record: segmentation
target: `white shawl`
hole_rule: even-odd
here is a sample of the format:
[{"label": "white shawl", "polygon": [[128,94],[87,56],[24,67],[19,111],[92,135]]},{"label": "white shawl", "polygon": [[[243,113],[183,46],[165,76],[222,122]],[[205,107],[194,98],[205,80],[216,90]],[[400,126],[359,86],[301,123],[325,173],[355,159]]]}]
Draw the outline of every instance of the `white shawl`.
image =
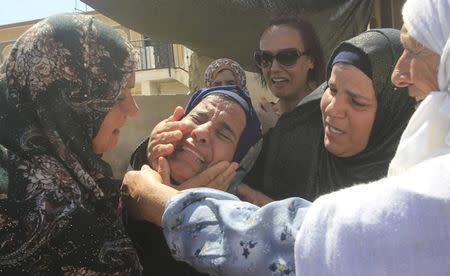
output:
[{"label": "white shawl", "polygon": [[450,0],[409,0],[404,5],[403,12],[404,24],[410,35],[426,47],[441,55],[438,71],[438,82],[440,91],[431,92],[420,105],[418,109],[412,117],[401,138],[397,152],[391,163],[389,171],[389,175],[397,175],[420,162],[427,159],[444,154],[450,153],[450,56]]}]

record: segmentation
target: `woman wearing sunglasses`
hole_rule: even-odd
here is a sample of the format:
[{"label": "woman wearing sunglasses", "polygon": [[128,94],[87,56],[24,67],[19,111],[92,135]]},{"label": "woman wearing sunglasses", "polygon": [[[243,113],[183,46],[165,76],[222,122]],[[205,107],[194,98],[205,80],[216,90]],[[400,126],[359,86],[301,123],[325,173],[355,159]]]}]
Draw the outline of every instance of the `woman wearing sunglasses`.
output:
[{"label": "woman wearing sunglasses", "polygon": [[271,19],[261,35],[260,40],[260,49],[254,53],[254,58],[263,84],[267,86],[275,97],[278,98],[278,102],[272,105],[262,98],[262,105],[257,110],[262,124],[264,133],[275,125],[280,115],[293,110],[299,104],[302,99],[313,91],[318,85],[324,81],[324,61],[320,43],[312,25],[308,22],[298,17],[286,16],[281,17],[275,17]]}]

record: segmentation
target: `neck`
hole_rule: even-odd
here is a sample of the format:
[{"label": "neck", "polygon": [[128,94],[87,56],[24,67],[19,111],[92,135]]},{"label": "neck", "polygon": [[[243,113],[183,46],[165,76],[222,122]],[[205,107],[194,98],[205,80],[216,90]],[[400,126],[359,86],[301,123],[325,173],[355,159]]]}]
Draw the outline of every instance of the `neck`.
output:
[{"label": "neck", "polygon": [[281,114],[292,111],[298,104],[304,98],[311,93],[313,89],[308,85],[307,86],[303,88],[300,92],[295,95],[295,97],[289,98],[280,98],[278,104],[279,102],[279,109]]}]

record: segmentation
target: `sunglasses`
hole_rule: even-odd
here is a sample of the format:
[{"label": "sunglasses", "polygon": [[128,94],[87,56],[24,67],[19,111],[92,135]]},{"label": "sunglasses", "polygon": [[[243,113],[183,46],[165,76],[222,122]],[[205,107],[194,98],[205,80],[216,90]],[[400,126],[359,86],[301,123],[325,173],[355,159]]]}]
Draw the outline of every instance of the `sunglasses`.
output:
[{"label": "sunglasses", "polygon": [[271,52],[258,50],[254,54],[254,59],[258,67],[262,68],[266,68],[272,65],[273,59],[276,59],[279,64],[285,67],[290,67],[296,64],[297,60],[302,56],[307,54],[307,52],[302,52],[297,49],[293,48],[289,48],[281,50],[276,54],[274,56]]}]

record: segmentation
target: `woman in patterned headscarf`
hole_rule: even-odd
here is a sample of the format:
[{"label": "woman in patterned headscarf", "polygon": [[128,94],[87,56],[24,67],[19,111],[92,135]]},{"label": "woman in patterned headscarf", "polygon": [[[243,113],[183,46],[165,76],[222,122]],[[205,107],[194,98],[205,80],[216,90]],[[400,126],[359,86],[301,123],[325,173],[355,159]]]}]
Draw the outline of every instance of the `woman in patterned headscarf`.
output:
[{"label": "woman in patterned headscarf", "polygon": [[3,192],[0,202],[0,273],[11,274],[96,274],[96,272],[138,274],[141,268],[135,251],[121,224],[117,219],[118,189],[120,182],[112,180],[111,167],[101,159],[101,155],[115,146],[122,126],[129,116],[137,115],[138,109],[131,95],[131,89],[134,84],[135,55],[131,46],[110,27],[92,18],[80,15],[60,15],[48,18],[32,27],[19,38],[5,64],[5,75],[0,80],[0,182]]},{"label": "woman in patterned headscarf", "polygon": [[206,68],[205,73],[205,87],[209,87],[229,85],[237,85],[245,91],[247,91],[246,84],[246,76],[244,71],[242,67],[236,62],[230,59],[226,58],[221,58],[214,61]]}]

